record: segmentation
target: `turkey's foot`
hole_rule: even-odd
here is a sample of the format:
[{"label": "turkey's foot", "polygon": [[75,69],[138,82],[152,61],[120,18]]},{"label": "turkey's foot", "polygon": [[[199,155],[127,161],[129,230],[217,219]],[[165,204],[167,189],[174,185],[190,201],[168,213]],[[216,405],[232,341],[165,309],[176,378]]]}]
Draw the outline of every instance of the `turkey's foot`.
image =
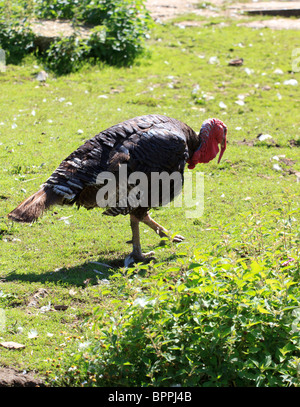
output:
[{"label": "turkey's foot", "polygon": [[168,240],[173,242],[174,243],[179,243],[186,239],[184,237],[180,235],[177,235],[172,238],[174,239],[169,238],[171,237],[165,236],[165,237],[169,239],[162,239],[160,243],[160,246],[162,246],[166,245]]},{"label": "turkey's foot", "polygon": [[180,235],[176,235],[172,240],[174,243],[178,243],[183,241],[184,240],[186,239],[184,237]]},{"label": "turkey's foot", "polygon": [[[184,237],[180,235],[176,235],[173,239],[171,239],[170,234],[164,227],[160,225],[151,218],[148,212],[147,213],[142,220],[142,222],[149,226],[152,229],[162,238],[166,238],[171,240],[176,243],[182,242],[185,238]],[[165,241],[162,240],[161,245],[165,245]]]},{"label": "turkey's foot", "polygon": [[138,253],[133,251],[125,258],[124,262],[124,266],[127,267],[135,263],[140,263],[140,262],[144,263],[148,263],[152,260],[155,260],[155,257],[152,256],[155,254],[154,251],[151,251],[147,253]]}]

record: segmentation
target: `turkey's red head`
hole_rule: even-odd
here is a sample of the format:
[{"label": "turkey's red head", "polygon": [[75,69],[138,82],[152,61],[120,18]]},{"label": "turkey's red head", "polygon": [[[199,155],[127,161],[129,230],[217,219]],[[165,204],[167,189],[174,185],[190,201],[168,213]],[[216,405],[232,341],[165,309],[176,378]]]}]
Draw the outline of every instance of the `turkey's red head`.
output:
[{"label": "turkey's red head", "polygon": [[219,145],[220,143],[221,149],[219,157],[218,162],[219,163],[221,159],[226,148],[226,143],[227,127],[222,121],[218,119],[213,118],[211,119],[207,119],[202,125],[200,132],[200,147],[195,151],[193,155],[188,161],[188,168],[193,169],[197,163],[207,163],[216,157],[219,151]]}]

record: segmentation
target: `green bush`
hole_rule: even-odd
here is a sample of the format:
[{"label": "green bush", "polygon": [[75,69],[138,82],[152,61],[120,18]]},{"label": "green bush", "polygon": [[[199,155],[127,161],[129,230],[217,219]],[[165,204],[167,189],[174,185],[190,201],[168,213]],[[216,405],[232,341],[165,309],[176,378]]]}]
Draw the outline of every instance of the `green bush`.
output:
[{"label": "green bush", "polygon": [[8,3],[3,0],[0,0],[0,47],[6,51],[6,59],[7,63],[11,63],[18,64],[28,52],[32,52],[34,48],[33,45],[34,35],[30,29],[27,18],[29,11],[25,2],[16,3]]},{"label": "green bush", "polygon": [[[194,253],[194,260],[186,272],[182,268],[165,270],[164,275],[159,277],[153,289],[153,281],[148,280],[149,290],[115,313],[107,315],[99,309],[95,311],[96,322],[95,327],[100,339],[83,345],[83,350],[72,359],[80,373],[78,377],[67,370],[59,379],[65,384],[79,384],[105,386],[168,386],[172,385],[193,386],[293,386],[299,385],[300,349],[299,323],[300,319],[299,294],[296,284],[298,265],[288,267],[277,273],[267,260],[261,263],[254,260],[247,265],[245,261],[230,262],[222,258],[212,258]],[[174,279],[174,273],[182,276]]]},{"label": "green bush", "polygon": [[77,0],[34,0],[34,8],[36,17],[42,19],[70,19],[74,18],[75,11],[82,3],[86,4],[86,1],[81,2]]},{"label": "green bush", "polygon": [[143,42],[147,35],[149,23],[149,16],[144,7],[142,1],[138,1],[134,3],[127,0],[116,0],[112,2],[109,0],[104,0],[99,3],[98,8],[86,8],[84,15],[85,21],[98,25],[93,31],[88,43],[91,48],[90,55],[95,58],[103,60],[111,64],[118,65],[127,65],[133,61],[135,57],[143,51]]},{"label": "green bush", "polygon": [[[169,386],[173,385],[192,386],[300,386],[300,328],[299,265],[299,229],[296,223],[297,210],[289,210],[285,215],[281,209],[269,212],[265,208],[260,216],[252,209],[238,228],[233,224],[219,225],[225,239],[213,246],[210,253],[203,254],[202,248],[194,249],[192,254],[182,246],[181,258],[166,268],[164,264],[140,265],[111,277],[110,284],[102,290],[101,295],[104,302],[106,295],[119,298],[114,301],[116,309],[104,311],[102,306],[94,310],[94,331],[97,338],[81,344],[80,349],[71,358],[74,369],[66,365],[55,379],[56,384],[96,386]],[[119,300],[122,292],[124,299]]]},{"label": "green bush", "polygon": [[[28,5],[20,0],[5,10],[3,0],[0,4],[0,44],[9,54],[8,62],[14,63],[20,60],[28,53],[34,51],[34,36],[27,21],[34,18],[55,19],[59,18],[72,20],[72,24],[75,29],[75,34],[69,37],[58,38],[48,49],[39,53],[39,55],[50,69],[59,74],[64,74],[75,71],[81,67],[84,61],[101,61],[116,65],[127,65],[133,62],[135,58],[144,51],[144,42],[150,27],[150,17],[145,8],[143,0],[85,0],[81,2],[77,0],[36,0]],[[80,24],[89,24],[92,33],[89,38],[82,39],[78,29]]]},{"label": "green bush", "polygon": [[34,49],[33,40],[34,42],[34,35],[30,29],[26,24],[4,24],[0,23],[0,47],[6,51],[6,59],[7,63],[17,64],[21,62],[25,55],[33,51]]},{"label": "green bush", "polygon": [[84,56],[89,52],[89,48],[85,42],[80,40],[74,35],[74,36],[59,39],[52,43],[47,51],[46,56],[46,62],[49,68],[54,71],[60,74],[66,74],[78,70],[82,65],[84,61]]}]

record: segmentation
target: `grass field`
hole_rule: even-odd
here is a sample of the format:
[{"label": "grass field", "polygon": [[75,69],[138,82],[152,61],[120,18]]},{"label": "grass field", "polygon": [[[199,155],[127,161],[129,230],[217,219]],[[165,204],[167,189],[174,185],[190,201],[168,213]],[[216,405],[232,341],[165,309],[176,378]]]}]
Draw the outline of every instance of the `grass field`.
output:
[{"label": "grass field", "polygon": [[[292,73],[292,51],[299,46],[299,33],[292,31],[255,30],[237,26],[237,21],[208,20],[204,26],[181,28],[173,24],[155,25],[148,43],[149,54],[130,68],[115,68],[107,66],[86,66],[79,73],[58,77],[50,74],[45,87],[35,80],[35,74],[42,68],[36,60],[28,58],[19,65],[8,65],[5,73],[0,73],[0,175],[1,179],[0,208],[0,303],[5,319],[0,334],[0,342],[13,341],[26,346],[18,350],[0,348],[0,365],[35,371],[51,385],[151,385],[177,383],[192,385],[299,385],[299,328],[291,330],[299,321],[299,181],[295,173],[300,173],[299,72]],[[205,173],[204,215],[198,219],[186,218],[186,208],[161,208],[152,211],[153,217],[173,233],[179,233],[186,237],[185,243],[160,245],[160,239],[145,227],[141,227],[143,251],[155,250],[156,263],[126,271],[122,262],[131,249],[125,242],[131,237],[128,217],[109,218],[101,215],[101,211],[56,207],[33,225],[11,224],[5,217],[20,201],[37,190],[64,158],[86,140],[105,128],[131,117],[151,113],[164,114],[182,120],[198,131],[204,119],[217,116],[228,125],[228,146],[221,164],[198,165],[195,170]],[[233,354],[242,361],[245,355],[255,354],[257,364],[248,361],[248,371],[242,376],[231,374],[227,380],[220,361],[211,360],[213,373],[206,370],[200,375],[196,361],[177,377],[178,350],[172,350],[176,358],[163,359],[152,339],[144,348],[152,347],[148,380],[138,381],[141,370],[134,370],[135,340],[124,336],[131,317],[138,312],[138,299],[145,295],[149,301],[155,297],[163,309],[170,309],[185,298],[193,298],[193,309],[188,301],[181,305],[195,311],[197,299],[215,300],[216,330],[222,331],[222,312],[230,302],[238,307],[245,302],[244,323],[236,324],[234,339],[232,316],[222,349],[242,341],[243,332],[253,333],[253,326],[284,327],[284,332],[271,350],[267,348],[268,337],[253,337],[250,342],[260,341],[265,343],[254,352],[237,347]],[[110,367],[92,368],[85,365],[100,343],[105,351],[115,343],[112,332],[132,351],[131,359],[114,359]],[[149,310],[146,338],[160,338],[165,329],[157,330]],[[128,375],[112,373],[112,365],[117,370],[118,361],[129,369]],[[237,57],[245,58],[242,67],[230,67],[227,61]],[[155,358],[168,364],[157,373],[153,367]],[[197,272],[198,286],[189,285],[190,271]],[[199,326],[204,326],[210,316],[199,311]],[[258,134],[269,134],[273,139],[257,140]],[[284,83],[296,78],[298,86]],[[195,317],[184,321],[192,327]],[[219,341],[212,335],[210,344]],[[151,301],[143,311],[152,309]],[[270,364],[261,364],[267,356]],[[198,335],[208,338],[208,332]],[[164,326],[160,315],[160,327]]]}]

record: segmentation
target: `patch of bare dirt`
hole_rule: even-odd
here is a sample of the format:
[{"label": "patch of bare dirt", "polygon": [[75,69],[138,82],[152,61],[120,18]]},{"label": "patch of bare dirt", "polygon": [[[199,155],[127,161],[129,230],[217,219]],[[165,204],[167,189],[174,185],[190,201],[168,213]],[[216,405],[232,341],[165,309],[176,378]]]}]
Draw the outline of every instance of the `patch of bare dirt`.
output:
[{"label": "patch of bare dirt", "polygon": [[[55,38],[58,34],[63,33],[64,36],[70,36],[74,34],[74,29],[69,21],[59,20],[36,20],[31,24],[33,24],[34,32],[39,36],[43,36],[47,35],[47,36]],[[85,27],[79,27],[80,35],[84,38],[89,38],[89,29]]]},{"label": "patch of bare dirt", "polygon": [[[31,28],[35,35],[35,45],[39,50],[43,50],[47,49],[52,42],[58,37],[68,37],[74,35],[74,29],[70,21],[56,20],[35,20],[31,22]],[[79,32],[79,36],[84,39],[89,37],[90,33],[89,29],[83,26],[77,28]]]},{"label": "patch of bare dirt", "polygon": [[41,379],[36,378],[34,374],[30,372],[26,373],[24,372],[20,372],[12,368],[4,367],[0,367],[0,387],[44,387],[45,385]]},{"label": "patch of bare dirt", "polygon": [[[183,14],[192,13],[204,18],[209,17],[225,16],[233,18],[242,16],[246,19],[248,10],[264,10],[269,9],[273,10],[280,9],[300,9],[300,1],[278,1],[262,2],[260,1],[248,3],[234,3],[228,4],[226,0],[211,0],[206,2],[198,0],[147,0],[146,6],[154,20],[163,21],[169,20]],[[281,29],[287,29],[300,30],[300,19],[280,18],[274,18],[269,20],[251,21],[240,24],[258,29],[269,28],[278,30]],[[199,26],[203,25],[204,21],[191,21],[181,25],[188,26]]]},{"label": "patch of bare dirt", "polygon": [[148,0],[146,3],[146,7],[149,12],[154,20],[161,20],[170,19],[182,14],[193,12],[195,11],[198,1],[199,0],[170,0],[166,1],[162,0]]},{"label": "patch of bare dirt", "polygon": [[[222,7],[226,0],[219,0],[207,1],[203,0],[203,3],[199,0],[167,0],[146,0],[146,7],[149,11],[153,19],[161,21],[168,20],[176,17],[180,15],[191,13],[205,17],[216,17],[221,13],[227,15],[231,10]],[[235,10],[231,11],[234,15]]]}]

